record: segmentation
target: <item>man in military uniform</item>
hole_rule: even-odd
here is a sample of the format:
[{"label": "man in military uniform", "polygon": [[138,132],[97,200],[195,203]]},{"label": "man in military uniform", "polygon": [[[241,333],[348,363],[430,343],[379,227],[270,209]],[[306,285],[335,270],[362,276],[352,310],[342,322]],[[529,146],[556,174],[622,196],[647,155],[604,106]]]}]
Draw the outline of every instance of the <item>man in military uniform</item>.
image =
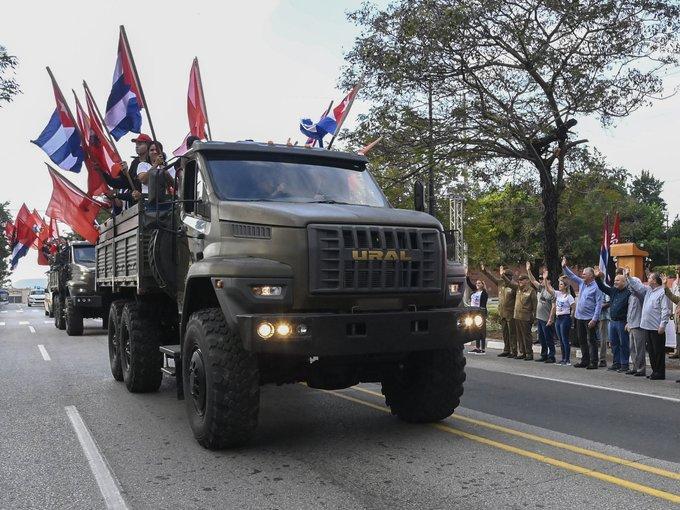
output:
[{"label": "man in military uniform", "polygon": [[[517,346],[516,327],[514,322],[515,292],[514,288],[507,284],[503,278],[498,278],[484,267],[484,265],[481,265],[481,272],[497,285],[499,302],[498,305],[498,312],[501,322],[504,346],[502,353],[498,354],[499,357],[517,358]],[[513,275],[511,270],[505,270],[506,276],[511,280]],[[501,265],[500,270],[502,276],[504,273],[504,269]]]},{"label": "man in military uniform", "polygon": [[537,305],[537,295],[535,290],[531,285],[528,276],[523,274],[518,277],[518,283],[511,281],[506,275],[501,273],[506,283],[515,289],[516,293],[513,316],[515,321],[517,342],[519,352],[518,359],[533,360],[533,344],[531,330],[534,319],[536,315]]}]

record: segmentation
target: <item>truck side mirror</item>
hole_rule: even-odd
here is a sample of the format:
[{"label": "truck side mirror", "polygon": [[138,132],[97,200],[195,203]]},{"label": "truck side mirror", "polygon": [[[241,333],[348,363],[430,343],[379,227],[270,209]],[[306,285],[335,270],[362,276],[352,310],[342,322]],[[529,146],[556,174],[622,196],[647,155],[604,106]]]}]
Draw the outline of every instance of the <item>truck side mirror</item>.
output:
[{"label": "truck side mirror", "polygon": [[424,187],[421,181],[417,180],[414,184],[414,208],[416,211],[425,212],[424,191]]}]

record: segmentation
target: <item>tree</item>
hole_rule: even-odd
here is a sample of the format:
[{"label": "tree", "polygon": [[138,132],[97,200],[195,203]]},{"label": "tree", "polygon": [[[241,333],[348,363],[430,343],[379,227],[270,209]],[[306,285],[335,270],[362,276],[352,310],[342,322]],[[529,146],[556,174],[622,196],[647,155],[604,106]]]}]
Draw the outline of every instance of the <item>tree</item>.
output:
[{"label": "tree", "polygon": [[19,85],[11,76],[14,72],[18,64],[17,58],[8,54],[6,48],[0,44],[0,108],[3,102],[10,102],[16,94],[20,93]]},{"label": "tree", "polygon": [[642,170],[640,175],[634,178],[631,183],[630,190],[631,195],[641,203],[653,203],[658,205],[662,210],[666,210],[666,204],[661,195],[663,191],[664,181],[657,179],[647,170]]},{"label": "tree", "polygon": [[[663,95],[662,71],[677,64],[679,52],[680,7],[672,0],[529,0],[522,2],[499,0],[400,0],[383,10],[367,5],[348,16],[364,29],[346,58],[349,64],[344,77],[348,84],[359,74],[365,75],[364,93],[377,104],[368,116],[379,122],[389,108],[398,118],[410,113],[422,120],[428,117],[428,93],[432,91],[435,106],[429,135],[431,159],[435,142],[439,153],[454,159],[458,153],[482,162],[498,161],[497,169],[514,164],[533,169],[540,187],[545,258],[552,272],[559,271],[558,228],[558,209],[564,186],[566,161],[582,141],[571,135],[576,116],[596,116],[607,126]],[[390,133],[389,124],[379,127]]]},{"label": "tree", "polygon": [[9,202],[5,202],[0,204],[0,287],[7,285],[8,280],[10,273],[8,260],[11,254],[9,244],[4,234],[5,224],[12,219],[9,210]]}]

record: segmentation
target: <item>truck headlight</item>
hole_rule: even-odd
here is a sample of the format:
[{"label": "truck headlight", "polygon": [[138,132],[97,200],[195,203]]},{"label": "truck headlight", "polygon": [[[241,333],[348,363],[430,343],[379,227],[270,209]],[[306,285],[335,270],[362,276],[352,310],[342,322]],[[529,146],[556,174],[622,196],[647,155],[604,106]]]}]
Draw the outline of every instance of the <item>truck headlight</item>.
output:
[{"label": "truck headlight", "polygon": [[290,324],[283,322],[279,323],[278,323],[276,327],[276,331],[277,335],[282,337],[286,337],[290,335],[292,331]]},{"label": "truck headlight", "polygon": [[464,319],[464,324],[466,327],[470,327],[472,326],[474,322],[473,317],[468,315]]},{"label": "truck headlight", "polygon": [[251,287],[251,289],[254,295],[258,296],[267,297],[271,297],[282,296],[283,286],[277,285],[255,285]]},{"label": "truck headlight", "polygon": [[268,339],[272,337],[275,331],[273,325],[266,321],[259,324],[257,328],[257,333],[260,337],[264,339]]},{"label": "truck headlight", "polygon": [[484,320],[482,316],[480,315],[475,315],[473,320],[476,327],[481,328],[484,322]]}]

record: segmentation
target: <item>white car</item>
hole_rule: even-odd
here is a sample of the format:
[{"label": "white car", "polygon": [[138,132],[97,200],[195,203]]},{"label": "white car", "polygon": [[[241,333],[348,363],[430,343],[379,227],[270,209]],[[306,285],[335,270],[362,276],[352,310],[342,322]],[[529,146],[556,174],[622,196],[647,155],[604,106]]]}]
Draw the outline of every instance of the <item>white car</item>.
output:
[{"label": "white car", "polygon": [[30,291],[28,298],[28,307],[39,305],[37,306],[43,306],[45,299],[45,293],[44,289],[35,289]]}]

